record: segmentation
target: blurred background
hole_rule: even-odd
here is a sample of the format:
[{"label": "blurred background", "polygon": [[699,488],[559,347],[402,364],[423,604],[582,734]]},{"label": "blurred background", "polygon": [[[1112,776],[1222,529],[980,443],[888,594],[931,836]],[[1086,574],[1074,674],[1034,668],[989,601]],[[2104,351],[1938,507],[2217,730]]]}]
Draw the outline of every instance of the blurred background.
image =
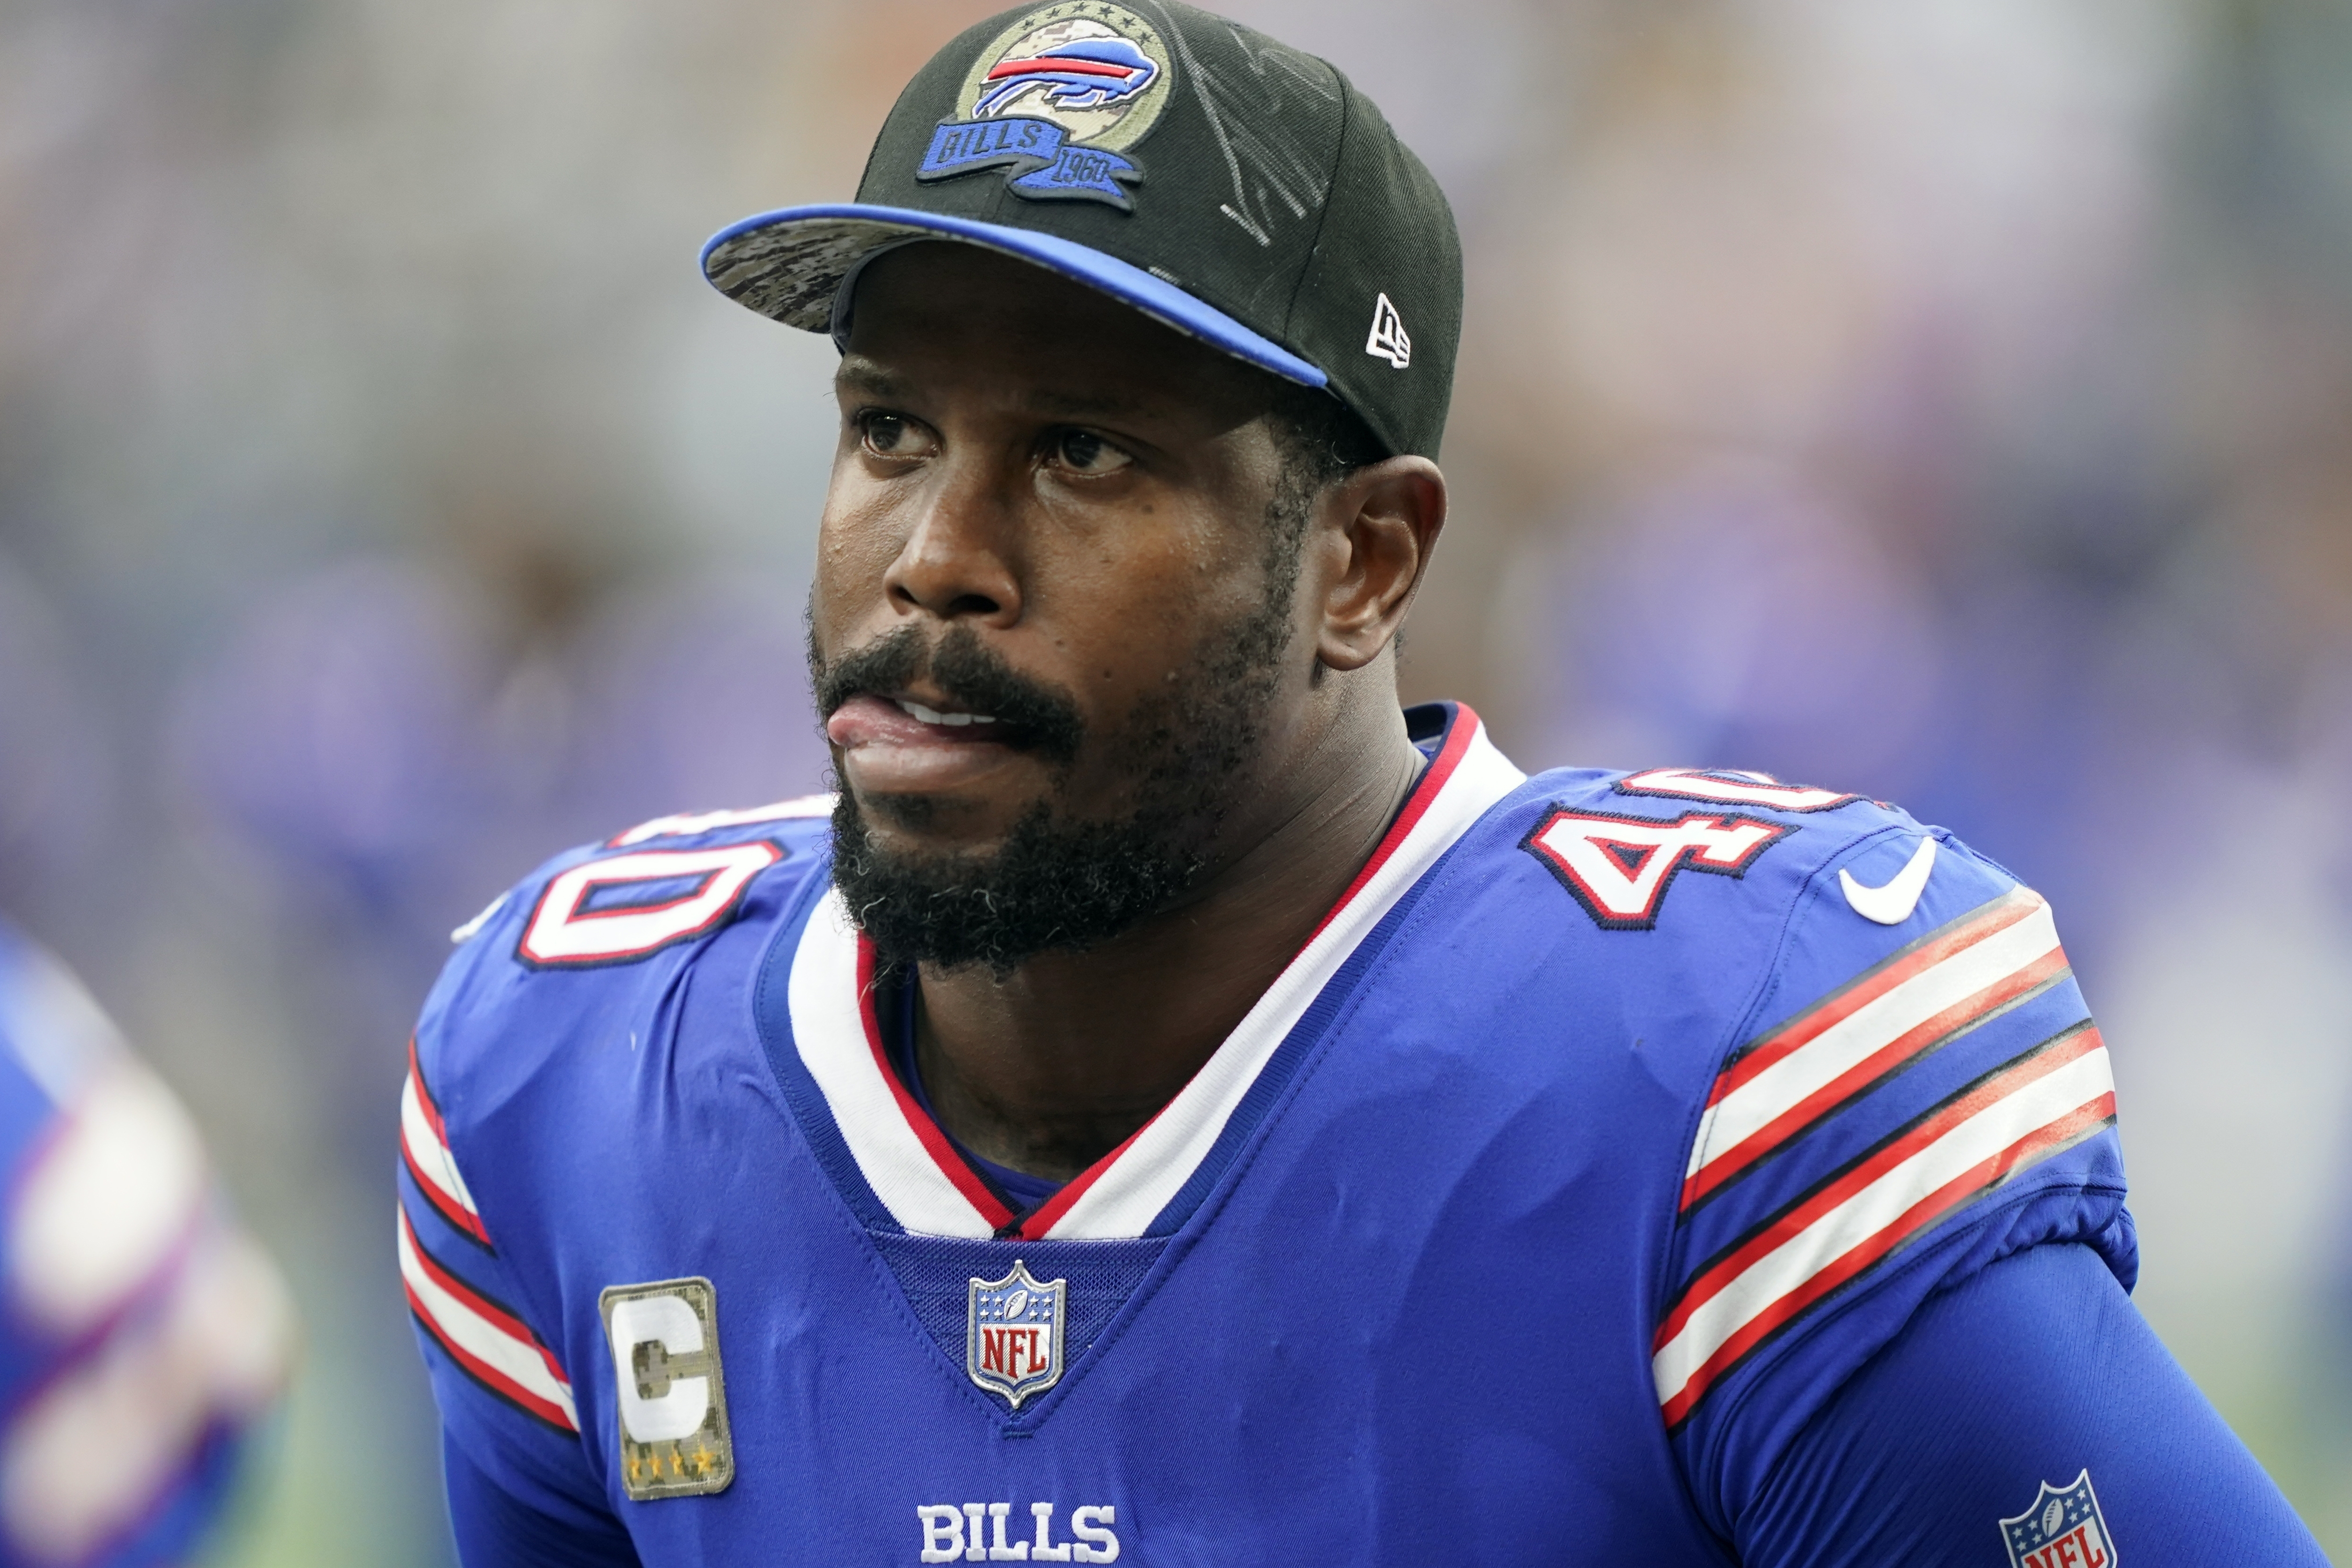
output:
[{"label": "blurred background", "polygon": [[[2326,0],[1228,0],[1230,13],[1334,60],[1374,96],[1449,190],[1465,233],[1470,300],[1447,460],[1457,511],[1410,632],[1409,690],[1471,700],[1521,764],[1733,765],[1876,794],[1955,829],[2050,894],[2115,1053],[2146,1259],[2141,1304],[2336,1553],[2352,1546],[2352,8]],[[828,344],[752,319],[698,281],[698,242],[750,211],[847,194],[898,84],[987,4],[924,0],[0,0],[0,905],[77,967],[194,1109],[252,1221],[289,1268],[310,1336],[278,1470],[217,1556],[231,1564],[446,1564],[431,1415],[391,1256],[391,1176],[404,1032],[457,924],[544,854],[661,811],[761,803],[823,782],[800,646],[805,574],[832,439]]]}]

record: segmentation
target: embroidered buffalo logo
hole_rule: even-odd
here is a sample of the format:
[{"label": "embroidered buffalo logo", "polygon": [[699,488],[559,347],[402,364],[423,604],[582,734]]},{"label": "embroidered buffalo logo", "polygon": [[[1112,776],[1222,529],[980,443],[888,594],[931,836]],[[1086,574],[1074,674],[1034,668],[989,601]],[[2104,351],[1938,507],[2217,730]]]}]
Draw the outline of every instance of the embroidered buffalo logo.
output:
[{"label": "embroidered buffalo logo", "polygon": [[1999,1521],[2011,1568],[2111,1568],[2117,1557],[2085,1469],[2074,1482],[2062,1490],[2042,1482],[2033,1504],[2021,1515]]},{"label": "embroidered buffalo logo", "polygon": [[967,1373],[981,1388],[1003,1396],[1016,1411],[1026,1399],[1049,1390],[1063,1375],[1066,1281],[1039,1281],[1028,1273],[1024,1261],[1016,1260],[1011,1272],[995,1281],[970,1279]]},{"label": "embroidered buffalo logo", "polygon": [[1031,199],[1088,198],[1132,210],[1129,187],[1143,181],[1142,169],[1123,154],[1150,131],[1166,103],[1172,63],[1160,35],[1141,17],[1114,4],[1087,5],[1057,5],[1024,15],[979,52],[958,97],[955,115],[936,126],[917,174],[925,181],[956,177],[985,170],[1003,170],[1009,189]]},{"label": "embroidered buffalo logo", "polygon": [[1160,75],[1160,68],[1137,45],[1094,23],[1072,22],[1037,30],[986,71],[983,89],[971,110],[975,117],[992,117],[1012,112],[1041,112],[1057,120],[1065,112],[1117,105],[1118,114]]}]

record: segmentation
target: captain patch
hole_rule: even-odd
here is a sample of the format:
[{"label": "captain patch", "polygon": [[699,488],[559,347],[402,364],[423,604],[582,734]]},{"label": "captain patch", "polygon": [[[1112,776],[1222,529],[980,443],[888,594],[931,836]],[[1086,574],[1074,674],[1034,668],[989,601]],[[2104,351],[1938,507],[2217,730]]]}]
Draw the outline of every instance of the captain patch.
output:
[{"label": "captain patch", "polygon": [[724,1491],[735,1477],[715,1317],[715,1291],[709,1281],[699,1277],[606,1288],[598,1300],[614,1362],[622,1476],[626,1495],[636,1502]]}]

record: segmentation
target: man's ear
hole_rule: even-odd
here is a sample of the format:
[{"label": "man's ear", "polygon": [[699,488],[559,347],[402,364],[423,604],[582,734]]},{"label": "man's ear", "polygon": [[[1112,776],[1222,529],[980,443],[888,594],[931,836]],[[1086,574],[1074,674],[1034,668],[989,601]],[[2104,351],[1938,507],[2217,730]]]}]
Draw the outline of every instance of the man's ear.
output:
[{"label": "man's ear", "polygon": [[1320,664],[1334,670],[1351,671],[1371,663],[1393,638],[1406,616],[1446,517],[1447,494],[1444,476],[1433,462],[1421,456],[1398,456],[1368,465],[1335,484],[1322,499],[1318,547],[1325,570],[1317,652]]}]

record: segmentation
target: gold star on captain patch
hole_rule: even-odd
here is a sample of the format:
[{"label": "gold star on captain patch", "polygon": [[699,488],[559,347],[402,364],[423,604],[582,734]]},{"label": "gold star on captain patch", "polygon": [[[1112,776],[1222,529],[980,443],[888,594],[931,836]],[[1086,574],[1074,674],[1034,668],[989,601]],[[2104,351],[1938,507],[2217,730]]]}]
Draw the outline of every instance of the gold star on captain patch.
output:
[{"label": "gold star on captain patch", "polygon": [[641,1478],[643,1467],[641,1459],[636,1455],[630,1455],[627,1459],[627,1469],[632,1481]]}]

